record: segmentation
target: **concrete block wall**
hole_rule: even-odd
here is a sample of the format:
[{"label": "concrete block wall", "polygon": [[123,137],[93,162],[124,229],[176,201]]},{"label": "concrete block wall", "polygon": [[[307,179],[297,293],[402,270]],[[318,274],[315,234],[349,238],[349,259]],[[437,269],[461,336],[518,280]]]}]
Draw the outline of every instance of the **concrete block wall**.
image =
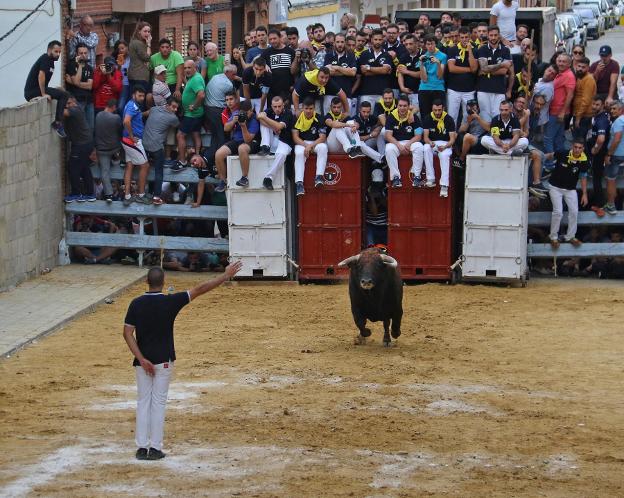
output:
[{"label": "concrete block wall", "polygon": [[43,268],[56,266],[58,257],[58,245],[63,233],[63,186],[64,170],[61,163],[61,139],[51,131],[50,125],[53,120],[56,102],[49,103],[46,99],[42,98],[16,107],[0,109],[0,291],[39,273]]}]

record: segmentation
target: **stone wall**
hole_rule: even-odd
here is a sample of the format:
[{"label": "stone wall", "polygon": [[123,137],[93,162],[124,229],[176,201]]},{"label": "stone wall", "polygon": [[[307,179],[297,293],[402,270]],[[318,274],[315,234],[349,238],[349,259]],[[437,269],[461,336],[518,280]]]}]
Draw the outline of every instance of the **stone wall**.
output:
[{"label": "stone wall", "polygon": [[56,103],[42,98],[19,106],[10,108],[0,108],[0,291],[39,273],[43,268],[56,266],[58,257],[58,245],[63,233],[63,168],[61,164],[61,149],[62,141],[50,128]]}]

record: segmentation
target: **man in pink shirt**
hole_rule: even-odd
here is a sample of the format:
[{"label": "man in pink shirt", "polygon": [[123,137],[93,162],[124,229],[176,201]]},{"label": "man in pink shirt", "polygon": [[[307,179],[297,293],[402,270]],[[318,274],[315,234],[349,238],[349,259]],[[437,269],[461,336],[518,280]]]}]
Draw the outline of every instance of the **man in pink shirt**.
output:
[{"label": "man in pink shirt", "polygon": [[547,159],[544,164],[545,170],[550,170],[554,168],[554,162],[553,157],[555,152],[566,150],[564,133],[566,116],[569,118],[576,85],[576,79],[574,73],[570,70],[571,62],[571,57],[567,54],[563,53],[557,56],[556,63],[558,73],[554,80],[554,95],[551,101],[549,109],[549,120],[545,126],[544,139],[544,151]]}]

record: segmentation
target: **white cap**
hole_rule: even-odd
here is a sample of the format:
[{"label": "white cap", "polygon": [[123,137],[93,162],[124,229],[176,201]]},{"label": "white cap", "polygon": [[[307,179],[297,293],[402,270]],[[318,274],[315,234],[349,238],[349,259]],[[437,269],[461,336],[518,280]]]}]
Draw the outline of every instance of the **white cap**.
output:
[{"label": "white cap", "polygon": [[158,75],[166,71],[167,70],[165,66],[163,65],[159,65],[155,67],[154,71],[155,75]]},{"label": "white cap", "polygon": [[383,171],[378,168],[373,170],[371,174],[371,178],[372,182],[378,183],[382,183],[383,181]]}]

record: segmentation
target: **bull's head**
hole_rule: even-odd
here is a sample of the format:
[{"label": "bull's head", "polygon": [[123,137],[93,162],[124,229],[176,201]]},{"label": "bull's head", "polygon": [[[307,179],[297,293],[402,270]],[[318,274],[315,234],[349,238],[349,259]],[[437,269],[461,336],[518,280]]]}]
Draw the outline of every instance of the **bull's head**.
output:
[{"label": "bull's head", "polygon": [[352,256],[338,263],[338,267],[349,267],[352,271],[357,264],[359,272],[359,279],[360,287],[364,290],[371,290],[375,285],[375,269],[379,264],[386,265],[396,268],[399,264],[395,259],[385,254],[374,251],[367,250],[357,255]]}]

